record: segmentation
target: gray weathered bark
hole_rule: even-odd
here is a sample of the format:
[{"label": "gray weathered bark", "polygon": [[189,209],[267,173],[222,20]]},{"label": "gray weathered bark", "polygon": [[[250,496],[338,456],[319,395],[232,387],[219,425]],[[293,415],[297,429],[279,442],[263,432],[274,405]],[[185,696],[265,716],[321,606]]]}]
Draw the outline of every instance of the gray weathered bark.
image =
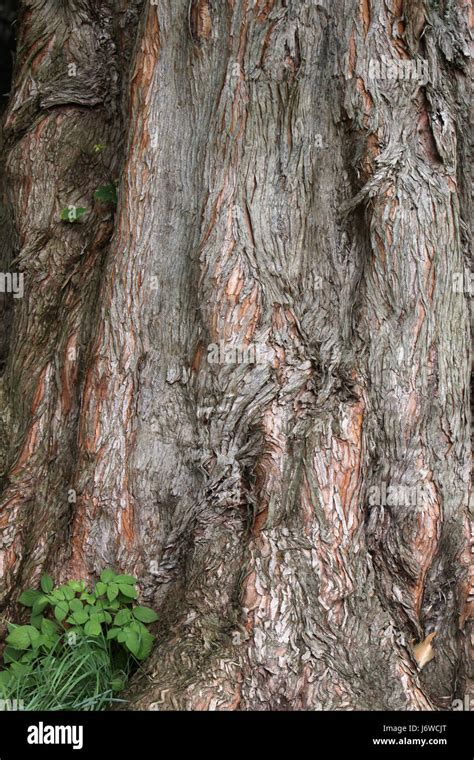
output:
[{"label": "gray weathered bark", "polygon": [[[5,340],[6,366],[2,382],[5,474],[0,506],[0,562],[5,610],[45,567],[59,577],[90,577],[109,564],[138,574],[142,595],[160,611],[159,642],[142,679],[138,677],[129,695],[135,709],[440,709],[468,689],[469,495],[470,478],[469,319],[463,287],[469,213],[468,169],[467,8],[463,2],[260,0],[161,0],[149,3],[30,0],[24,3],[12,93],[3,122],[7,240],[3,266],[25,274],[25,296],[17,301]],[[118,210],[92,201],[94,189],[120,175]],[[412,646],[435,630],[435,659],[418,671]],[[58,220],[62,207],[83,206],[88,212],[74,224]],[[392,77],[384,62],[404,62]],[[403,498],[377,497],[391,487]]]}]

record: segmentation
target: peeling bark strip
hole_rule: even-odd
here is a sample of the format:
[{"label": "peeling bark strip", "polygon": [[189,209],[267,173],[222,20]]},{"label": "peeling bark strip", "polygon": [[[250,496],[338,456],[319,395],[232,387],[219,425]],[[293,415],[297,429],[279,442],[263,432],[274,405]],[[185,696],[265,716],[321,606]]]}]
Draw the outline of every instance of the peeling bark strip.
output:
[{"label": "peeling bark strip", "polygon": [[[188,1],[102,4],[97,12],[80,0],[48,22],[49,3],[30,3],[24,13],[15,86],[4,121],[18,268],[27,275],[25,297],[16,307],[2,392],[12,443],[0,508],[0,554],[6,606],[44,566],[60,578],[94,575],[107,564],[138,574],[143,596],[160,608],[159,644],[148,665],[147,678],[137,678],[129,694],[133,709],[259,710],[342,709],[445,709],[468,691],[470,522],[469,319],[465,295],[453,286],[466,264],[469,192],[467,176],[467,10],[461,2],[449,4],[336,0],[332,4],[275,0]],[[61,203],[85,206],[102,177],[88,145],[105,141],[107,172],[119,173],[115,149],[126,144],[116,217],[95,206],[78,224],[59,223]],[[141,12],[132,60],[123,29]],[[128,61],[116,78],[114,44]],[[116,118],[121,80],[126,124]],[[77,64],[74,83],[65,71]]]},{"label": "peeling bark strip", "polygon": [[212,31],[212,22],[210,4],[207,0],[190,0],[189,9],[189,22],[190,32],[193,39],[198,44],[210,38]]}]

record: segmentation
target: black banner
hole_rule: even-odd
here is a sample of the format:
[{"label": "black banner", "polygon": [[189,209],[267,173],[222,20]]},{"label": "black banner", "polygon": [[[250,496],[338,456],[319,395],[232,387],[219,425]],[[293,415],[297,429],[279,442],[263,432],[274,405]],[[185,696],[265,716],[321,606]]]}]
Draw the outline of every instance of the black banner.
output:
[{"label": "black banner", "polygon": [[16,760],[23,757],[75,757],[94,758],[103,755],[114,759],[118,758],[172,756],[185,751],[208,755],[263,751],[268,755],[269,751],[309,751],[315,758],[330,751],[351,756],[360,753],[374,757],[452,758],[458,760],[472,760],[472,712],[460,710],[456,712],[421,713],[417,712],[245,712],[195,712],[191,713],[149,712],[44,713],[22,712],[0,712],[0,760]]}]

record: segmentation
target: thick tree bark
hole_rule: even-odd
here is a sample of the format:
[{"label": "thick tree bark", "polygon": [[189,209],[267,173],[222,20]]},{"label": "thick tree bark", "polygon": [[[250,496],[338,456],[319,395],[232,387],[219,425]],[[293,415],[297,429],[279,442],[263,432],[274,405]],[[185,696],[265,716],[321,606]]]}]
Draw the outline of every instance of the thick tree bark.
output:
[{"label": "thick tree bark", "polygon": [[[6,302],[2,396],[4,482],[0,505],[0,562],[3,609],[11,611],[19,592],[46,568],[59,578],[92,576],[108,564],[138,574],[143,597],[160,611],[159,642],[143,676],[136,678],[129,695],[135,709],[443,709],[467,691],[469,677],[470,443],[468,306],[462,286],[467,259],[469,204],[468,166],[467,7],[464,2],[261,0],[160,0],[150,3],[31,0],[23,4],[12,94],[3,120],[5,233],[3,268],[25,274],[24,298]],[[92,200],[95,188],[120,175],[117,212]],[[413,645],[435,630],[435,658],[420,671],[413,656]],[[87,213],[74,224],[59,221],[62,207],[87,207]],[[411,77],[387,74],[387,61],[394,59]]]}]

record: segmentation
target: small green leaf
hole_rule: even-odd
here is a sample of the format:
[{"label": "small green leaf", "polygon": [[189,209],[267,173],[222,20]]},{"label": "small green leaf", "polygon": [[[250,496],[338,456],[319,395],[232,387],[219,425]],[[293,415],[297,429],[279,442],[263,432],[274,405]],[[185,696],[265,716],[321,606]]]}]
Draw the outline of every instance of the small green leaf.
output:
[{"label": "small green leaf", "polygon": [[24,650],[29,648],[31,645],[31,640],[29,630],[28,631],[29,626],[18,626],[14,631],[7,636],[6,641],[7,644],[16,649]]},{"label": "small green leaf", "polygon": [[92,618],[85,624],[84,629],[86,635],[95,636],[100,635],[101,631],[101,626],[99,621],[96,617]]},{"label": "small green leaf", "polygon": [[139,637],[137,633],[131,630],[126,630],[125,645],[133,655],[138,656],[140,652],[140,642]]},{"label": "small green leaf", "polygon": [[100,581],[96,583],[95,588],[95,589],[97,596],[101,596],[105,594],[107,590],[107,584],[103,582]]},{"label": "small green leaf", "polygon": [[35,601],[32,608],[32,615],[35,616],[40,615],[43,611],[49,604],[49,601],[47,597],[41,594]]},{"label": "small green leaf", "polygon": [[23,605],[27,607],[32,607],[37,598],[40,594],[40,592],[36,590],[32,589],[27,589],[19,596],[19,602]]},{"label": "small green leaf", "polygon": [[117,204],[117,191],[115,186],[113,183],[109,183],[109,184],[101,186],[94,192],[94,197],[98,200],[103,203],[110,203]]},{"label": "small green leaf", "polygon": [[119,589],[122,594],[126,597],[132,599],[136,599],[138,595],[137,591],[136,590],[132,585],[124,584],[119,584]]},{"label": "small green leaf", "polygon": [[116,615],[114,621],[114,626],[121,626],[125,625],[129,623],[131,619],[131,612],[127,609],[121,609]]},{"label": "small green leaf", "polygon": [[51,593],[54,587],[54,582],[50,575],[44,574],[41,578],[40,584],[42,591],[46,594],[47,594]]},{"label": "small green leaf", "polygon": [[85,608],[80,610],[76,611],[70,617],[71,622],[77,625],[83,625],[89,620],[89,616]]},{"label": "small green leaf", "polygon": [[92,595],[87,592],[81,593],[80,600],[85,601],[90,605],[93,606],[96,604],[96,598]]},{"label": "small green leaf", "polygon": [[120,677],[115,677],[111,682],[111,687],[113,691],[120,691],[124,689],[126,683],[125,679]]},{"label": "small green leaf", "polygon": [[12,646],[6,646],[3,653],[3,657],[5,664],[7,664],[16,661],[20,658],[21,654],[21,650],[18,649]]},{"label": "small green leaf", "polygon": [[29,663],[35,660],[38,656],[38,652],[33,650],[27,650],[21,657],[19,661],[21,663]]},{"label": "small green leaf", "polygon": [[121,630],[120,628],[111,628],[107,633],[107,639],[110,640],[116,639]]},{"label": "small green leaf", "polygon": [[140,648],[137,657],[139,660],[143,660],[148,657],[152,650],[155,638],[147,631],[141,635]]},{"label": "small green leaf", "polygon": [[144,623],[152,623],[158,620],[158,615],[151,609],[146,607],[136,606],[132,611],[134,617],[138,620]]},{"label": "small green leaf", "polygon": [[83,605],[79,599],[75,598],[70,600],[69,605],[70,610],[74,613],[75,613],[79,612],[83,610]]},{"label": "small green leaf", "polygon": [[48,638],[43,635],[38,633],[38,637],[36,639],[32,639],[31,643],[34,650],[37,650],[46,643],[47,639]]},{"label": "small green leaf", "polygon": [[133,584],[133,585],[137,583],[137,579],[134,577],[130,575],[118,575],[116,578],[116,582],[120,584]]},{"label": "small green leaf", "polygon": [[84,591],[86,587],[86,585],[84,581],[78,581],[72,580],[68,582],[68,585],[72,588],[75,593]]},{"label": "small green leaf", "polygon": [[54,609],[54,614],[58,622],[62,622],[66,617],[69,611],[69,605],[64,601],[57,604]]},{"label": "small green leaf", "polygon": [[116,574],[110,569],[106,569],[101,572],[100,576],[100,580],[105,583],[108,583],[114,581],[116,577]]},{"label": "small green leaf", "polygon": [[0,672],[0,686],[3,687],[8,687],[10,682],[12,678],[12,674],[10,670],[4,670]]},{"label": "small green leaf", "polygon": [[[31,668],[29,664],[19,662],[11,663],[11,669],[19,678],[24,677],[31,672]],[[28,659],[30,658],[25,658]]]},{"label": "small green leaf", "polygon": [[44,645],[45,649],[49,650],[55,648],[58,643],[60,639],[59,635],[55,634],[54,636],[47,637]]},{"label": "small green leaf", "polygon": [[41,626],[41,632],[46,635],[52,635],[57,633],[58,627],[55,622],[45,618],[42,619]]},{"label": "small green leaf", "polygon": [[108,587],[107,588],[107,596],[110,602],[114,602],[112,601],[118,596],[119,592],[119,588],[117,584],[115,583],[110,583]]}]

